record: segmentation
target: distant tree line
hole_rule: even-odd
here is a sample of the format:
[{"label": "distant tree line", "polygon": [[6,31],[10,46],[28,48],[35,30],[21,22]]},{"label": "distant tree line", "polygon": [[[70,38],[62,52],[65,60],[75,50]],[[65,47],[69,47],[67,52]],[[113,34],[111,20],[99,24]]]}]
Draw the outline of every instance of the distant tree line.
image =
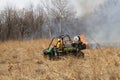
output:
[{"label": "distant tree line", "polygon": [[[33,39],[46,38],[50,38],[54,36],[57,36],[61,34],[68,34],[72,36],[73,35],[78,35],[82,33],[90,35],[93,35],[93,33],[98,30],[95,29],[100,26],[101,28],[100,24],[106,24],[104,23],[107,18],[107,16],[105,16],[110,14],[104,14],[107,12],[103,12],[112,8],[109,7],[113,2],[113,0],[108,0],[104,5],[100,5],[100,6],[94,13],[85,15],[81,17],[76,16],[76,11],[74,7],[70,4],[68,0],[50,0],[50,2],[49,3],[45,2],[40,2],[40,4],[35,7],[31,4],[29,7],[29,8],[18,9],[9,5],[7,5],[4,9],[0,11],[0,41],[13,40],[26,40]],[[115,2],[119,0],[115,0],[114,2],[115,5],[112,6],[116,6],[117,3]],[[104,18],[106,19],[103,19]]]},{"label": "distant tree line", "polygon": [[30,8],[16,9],[15,7],[11,7],[8,5],[2,10],[0,12],[0,39],[1,41],[10,40],[17,40],[30,39],[45,38],[49,38],[53,36],[59,35],[60,34],[64,34],[62,33],[67,32],[67,27],[65,26],[71,25],[70,20],[71,22],[74,17],[75,19],[75,14],[76,14],[74,10],[71,10],[72,8],[67,0],[51,0],[51,4],[49,6],[48,4],[44,2],[39,5],[35,8],[34,7],[32,4],[28,7]]}]

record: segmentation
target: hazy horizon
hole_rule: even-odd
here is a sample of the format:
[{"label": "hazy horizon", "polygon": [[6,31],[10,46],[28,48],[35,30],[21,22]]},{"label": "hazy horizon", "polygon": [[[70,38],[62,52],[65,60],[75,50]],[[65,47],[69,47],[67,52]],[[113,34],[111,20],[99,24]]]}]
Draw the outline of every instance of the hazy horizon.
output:
[{"label": "hazy horizon", "polygon": [[[94,9],[98,7],[99,5],[104,3],[105,0],[99,0],[101,1],[95,0],[92,1],[86,0],[87,1],[83,0],[69,0],[72,5],[73,6],[74,6],[77,11],[77,14],[83,16],[81,15],[88,14],[94,11]],[[31,4],[35,7],[40,4],[41,4],[41,1],[45,2],[44,1],[46,0],[18,0],[20,1],[16,0],[0,0],[0,10],[4,9],[7,5],[20,9],[24,8],[28,8]],[[48,0],[47,2],[49,2]]]}]

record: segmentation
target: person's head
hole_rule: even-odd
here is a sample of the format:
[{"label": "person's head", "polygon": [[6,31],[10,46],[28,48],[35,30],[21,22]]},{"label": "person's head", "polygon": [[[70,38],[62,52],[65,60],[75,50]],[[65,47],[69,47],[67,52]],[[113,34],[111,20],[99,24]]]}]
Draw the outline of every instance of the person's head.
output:
[{"label": "person's head", "polygon": [[61,40],[60,41],[59,37],[57,41],[60,42]]},{"label": "person's head", "polygon": [[80,41],[80,37],[79,36],[75,36],[73,40],[75,41],[73,42],[79,42]]}]

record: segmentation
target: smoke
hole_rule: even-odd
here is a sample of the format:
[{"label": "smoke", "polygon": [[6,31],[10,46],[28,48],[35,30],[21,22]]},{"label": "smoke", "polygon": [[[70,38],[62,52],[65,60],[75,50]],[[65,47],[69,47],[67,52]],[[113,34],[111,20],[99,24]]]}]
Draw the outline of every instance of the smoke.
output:
[{"label": "smoke", "polygon": [[71,2],[75,4],[75,6],[77,9],[78,14],[81,16],[86,15],[84,14],[89,14],[93,12],[94,12],[95,8],[97,7],[101,4],[102,4],[107,0],[91,0],[93,1],[89,0],[71,0]]},{"label": "smoke", "polygon": [[[90,6],[89,4],[86,10],[86,6],[83,6],[83,9],[85,9],[86,14],[83,15],[82,20],[83,23],[82,26],[83,27],[87,30],[86,35],[88,36],[88,40],[91,42],[94,42],[95,41],[101,45],[110,44],[108,45],[120,44],[120,35],[119,37],[120,31],[120,13],[119,15],[120,11],[120,1],[118,0],[111,0],[103,1],[104,3],[98,1],[98,2],[95,0],[96,1],[92,4],[94,5],[90,7]],[[88,3],[85,3],[86,5],[91,1],[88,1]],[[84,2],[83,0],[82,2]],[[96,6],[97,4],[97,8]],[[93,9],[90,9],[91,8]]]}]

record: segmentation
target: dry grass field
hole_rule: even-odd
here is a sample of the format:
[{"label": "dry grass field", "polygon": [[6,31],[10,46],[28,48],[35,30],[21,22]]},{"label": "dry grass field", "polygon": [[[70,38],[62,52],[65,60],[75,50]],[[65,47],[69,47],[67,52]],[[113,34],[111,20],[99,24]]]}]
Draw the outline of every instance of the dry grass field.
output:
[{"label": "dry grass field", "polygon": [[46,48],[47,48],[49,41],[47,40],[33,40],[31,41],[14,41],[0,42],[0,80],[120,80],[120,47],[116,47],[112,48],[113,47],[98,49],[91,49],[85,50],[83,51],[85,55],[84,58],[77,58],[74,56],[65,56],[58,60],[49,60],[44,58],[42,54],[42,50]]}]

